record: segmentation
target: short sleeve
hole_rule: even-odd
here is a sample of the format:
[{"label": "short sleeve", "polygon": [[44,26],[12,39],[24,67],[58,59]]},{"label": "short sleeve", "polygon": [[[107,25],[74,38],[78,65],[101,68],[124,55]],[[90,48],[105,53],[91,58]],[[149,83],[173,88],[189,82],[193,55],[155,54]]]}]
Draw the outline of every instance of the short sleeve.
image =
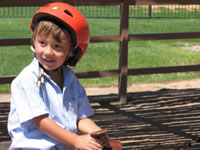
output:
[{"label": "short sleeve", "polygon": [[89,102],[89,100],[87,96],[84,88],[79,82],[78,80],[77,83],[79,88],[78,89],[78,96],[79,94],[78,99],[79,102],[78,107],[79,108],[78,111],[79,109],[78,114],[78,120],[80,120],[80,119],[92,116],[94,113],[91,106]]},{"label": "short sleeve", "polygon": [[11,86],[11,100],[14,105],[19,118],[20,123],[22,123],[32,119],[43,114],[47,114],[48,112],[39,87],[37,87],[36,81],[37,83],[36,77],[26,76],[24,77],[18,78],[14,80]]}]

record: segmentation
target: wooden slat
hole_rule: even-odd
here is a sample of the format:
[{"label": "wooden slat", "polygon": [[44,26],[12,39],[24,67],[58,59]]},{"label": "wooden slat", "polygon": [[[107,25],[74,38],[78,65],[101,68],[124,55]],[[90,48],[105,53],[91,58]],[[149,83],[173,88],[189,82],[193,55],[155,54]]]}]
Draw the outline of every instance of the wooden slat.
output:
[{"label": "wooden slat", "polygon": [[120,72],[119,68],[118,70],[109,70],[97,71],[83,72],[77,72],[75,73],[78,78],[93,78],[108,77],[119,76]]},{"label": "wooden slat", "polygon": [[129,6],[126,2],[128,1],[126,1],[121,5],[120,12],[120,32],[121,38],[119,54],[119,67],[120,71],[119,84],[119,92],[120,102],[121,104],[125,104],[127,101],[127,83],[128,65],[128,40],[129,36],[128,34],[129,14]]},{"label": "wooden slat", "polygon": [[144,40],[158,40],[173,39],[183,39],[196,38],[200,38],[200,32],[186,32],[182,33],[160,33],[144,34],[129,34],[129,41]]},{"label": "wooden slat", "polygon": [[49,3],[54,2],[65,2],[72,5],[77,6],[82,6],[89,5],[87,6],[98,5],[120,5],[122,1],[120,0],[23,0],[25,1],[21,0],[1,0],[0,7],[5,7],[22,6],[43,6]]},{"label": "wooden slat", "polygon": [[[135,0],[135,5],[179,5],[194,4],[200,4],[200,0]],[[131,4],[134,2],[131,2],[131,0],[128,2]]]},{"label": "wooden slat", "polygon": [[0,77],[0,84],[10,84],[15,77],[16,76],[10,76],[6,77]]},{"label": "wooden slat", "polygon": [[[174,39],[183,39],[196,38],[200,38],[200,32],[185,32],[183,33],[161,33],[143,34],[129,34],[128,42],[129,41],[147,40],[157,40]],[[17,38],[15,39],[0,39],[0,46],[9,46],[26,45],[30,45],[31,43],[31,39],[29,38]],[[121,36],[119,35],[104,35],[100,36],[92,36],[90,40],[90,42],[120,42],[121,40]]]},{"label": "wooden slat", "polygon": [[[10,39],[0,39],[0,46],[13,46],[26,45],[30,45],[31,43],[31,38],[14,38]],[[90,40],[90,42],[120,42],[121,38],[120,35],[104,35],[106,36],[102,35],[104,36],[92,36]]]},{"label": "wooden slat", "polygon": [[82,6],[86,5],[90,6],[95,5],[119,5],[124,2],[125,2],[131,5],[177,5],[182,4],[180,5],[193,4],[200,4],[200,0],[23,0],[1,0],[0,7],[4,7],[29,6],[42,6],[48,3],[55,2],[65,2],[72,5],[78,6]]},{"label": "wooden slat", "polygon": [[175,66],[159,67],[155,67],[151,68],[153,67],[145,68],[129,69],[128,71],[128,75],[140,75],[155,74],[171,73],[185,72],[198,71],[200,71],[200,65],[186,65],[184,66]]},{"label": "wooden slat", "polygon": [[26,45],[30,45],[31,43],[31,39],[29,38],[16,38],[14,39],[0,39],[0,46],[13,46]]},{"label": "wooden slat", "polygon": [[[76,76],[81,79],[82,78],[95,78],[106,77],[110,77],[119,76],[120,72],[118,68],[118,71],[117,69],[115,70],[107,70],[97,71],[81,72],[75,72]],[[10,84],[12,81],[16,76],[9,76],[5,77],[0,77],[0,84]]]},{"label": "wooden slat", "polygon": [[119,35],[105,35],[101,36],[92,36],[90,40],[90,42],[120,42],[121,40],[121,36]]},{"label": "wooden slat", "polygon": [[[200,65],[186,65],[184,66],[174,66],[158,67],[140,68],[136,68],[128,69],[128,74],[129,76],[134,75],[144,75],[153,74],[170,73],[185,72],[200,71]],[[114,69],[116,70],[106,70],[98,71],[80,72],[75,72],[76,76],[81,79],[82,78],[95,78],[106,77],[110,77],[119,76],[120,74],[120,70],[118,69]],[[0,77],[0,84],[10,84],[15,77],[16,76],[10,76],[6,77]]]}]

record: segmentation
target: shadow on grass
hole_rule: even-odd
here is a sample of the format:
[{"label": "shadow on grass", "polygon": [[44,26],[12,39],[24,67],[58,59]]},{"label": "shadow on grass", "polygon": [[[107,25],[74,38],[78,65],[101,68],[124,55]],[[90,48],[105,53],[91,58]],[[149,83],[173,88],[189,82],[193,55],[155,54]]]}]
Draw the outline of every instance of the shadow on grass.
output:
[{"label": "shadow on grass", "polygon": [[[152,92],[137,92],[128,94],[128,104],[120,105],[116,103],[119,100],[117,95],[113,94],[109,95],[89,96],[90,101],[93,108],[95,112],[95,114],[92,118],[97,124],[103,128],[108,130],[108,133],[111,139],[117,139],[121,141],[123,146],[123,150],[130,150],[134,149],[139,150],[145,150],[149,149],[156,150],[160,150],[164,149],[169,150],[200,150],[200,89],[187,89],[183,90],[169,89],[163,89],[158,91]],[[9,103],[0,103],[0,142],[9,141],[10,139],[7,133],[7,118],[9,110]]]}]

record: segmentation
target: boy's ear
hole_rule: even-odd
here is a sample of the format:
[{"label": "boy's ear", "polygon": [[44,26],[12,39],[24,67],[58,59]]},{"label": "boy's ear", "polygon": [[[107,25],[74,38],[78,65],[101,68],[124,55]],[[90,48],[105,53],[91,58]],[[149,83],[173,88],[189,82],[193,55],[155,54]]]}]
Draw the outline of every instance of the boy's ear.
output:
[{"label": "boy's ear", "polygon": [[35,44],[34,46],[35,42],[34,37],[34,32],[32,30],[32,32],[31,45],[32,45],[31,48],[32,52],[33,50],[34,48],[35,50]]},{"label": "boy's ear", "polygon": [[34,48],[35,50],[35,44],[34,46],[35,42],[33,38],[31,40],[31,48],[32,52]]}]

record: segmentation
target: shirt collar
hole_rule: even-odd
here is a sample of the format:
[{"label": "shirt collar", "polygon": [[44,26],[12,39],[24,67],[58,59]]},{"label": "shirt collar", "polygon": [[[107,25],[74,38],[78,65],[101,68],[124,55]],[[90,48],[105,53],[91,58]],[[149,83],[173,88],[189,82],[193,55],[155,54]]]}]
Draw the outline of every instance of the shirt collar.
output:
[{"label": "shirt collar", "polygon": [[[74,72],[69,68],[65,66],[63,66],[62,69],[63,70],[64,82],[63,87],[66,88],[70,85],[73,80],[74,76]],[[42,77],[43,75],[44,79],[39,79],[39,76],[42,76],[38,74],[40,73],[40,66],[39,62],[37,58],[34,58],[33,63],[36,67],[37,69],[36,68],[35,72],[38,76],[38,80],[41,80],[41,82],[45,83],[44,82],[46,81],[42,81],[42,80],[49,79],[49,81],[54,82],[48,74],[44,71]]]}]

